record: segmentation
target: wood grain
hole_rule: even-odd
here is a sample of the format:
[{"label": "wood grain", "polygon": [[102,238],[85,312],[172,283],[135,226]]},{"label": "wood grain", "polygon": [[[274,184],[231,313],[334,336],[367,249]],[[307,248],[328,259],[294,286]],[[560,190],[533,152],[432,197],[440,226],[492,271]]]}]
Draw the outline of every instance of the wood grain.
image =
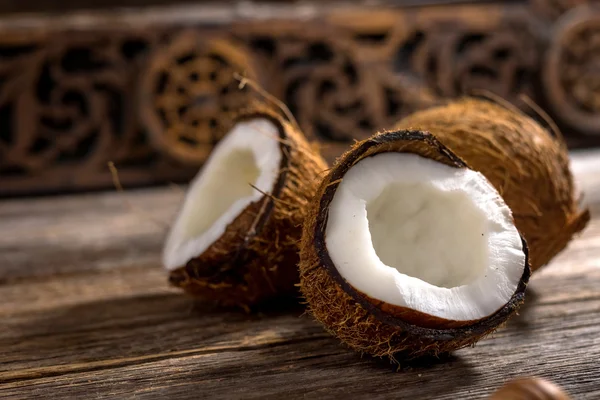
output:
[{"label": "wood grain", "polygon": [[202,398],[367,398],[448,399],[483,398],[509,379],[526,375],[545,376],[563,387],[576,399],[599,399],[598,360],[600,356],[600,184],[598,177],[600,153],[575,154],[574,164],[579,186],[587,191],[586,201],[592,206],[593,219],[588,229],[547,267],[533,277],[525,307],[506,327],[477,345],[442,360],[423,360],[397,368],[388,361],[363,357],[346,349],[306,315],[301,307],[283,303],[253,315],[201,306],[168,286],[158,258],[166,224],[173,216],[182,193],[172,187],[128,192],[2,201],[0,207],[0,398],[22,399],[49,398],[127,398],[158,399]]}]

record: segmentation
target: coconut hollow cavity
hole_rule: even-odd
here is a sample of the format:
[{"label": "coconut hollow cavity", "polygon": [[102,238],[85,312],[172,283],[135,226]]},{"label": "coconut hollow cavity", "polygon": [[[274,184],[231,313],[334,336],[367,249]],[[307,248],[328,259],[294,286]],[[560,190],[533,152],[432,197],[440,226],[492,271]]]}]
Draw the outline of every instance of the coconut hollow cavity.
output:
[{"label": "coconut hollow cavity", "polygon": [[197,297],[223,305],[247,308],[272,297],[292,293],[297,280],[298,242],[301,235],[301,225],[309,199],[314,195],[317,185],[316,176],[326,169],[326,164],[300,133],[276,114],[269,111],[258,110],[244,113],[237,117],[233,127],[215,148],[206,164],[190,184],[183,205],[169,234],[163,252],[163,264],[170,273],[170,282]]},{"label": "coconut hollow cavity", "polygon": [[467,162],[469,166],[485,175],[501,194],[513,213],[516,226],[526,240],[530,250],[530,263],[533,271],[546,264],[568,244],[574,234],[584,229],[590,218],[589,210],[579,208],[569,164],[567,147],[561,137],[554,136],[536,122],[523,114],[487,101],[472,99],[465,99],[415,113],[397,123],[396,129],[416,129],[429,131],[456,154]]},{"label": "coconut hollow cavity", "polygon": [[447,352],[472,344],[493,331],[514,313],[523,300],[530,273],[527,246],[515,226],[510,210],[500,195],[482,174],[474,171],[430,134],[419,131],[396,131],[380,134],[357,144],[339,160],[322,183],[310,207],[302,238],[300,270],[302,291],[314,316],[332,333],[355,350],[373,355],[409,358]]}]

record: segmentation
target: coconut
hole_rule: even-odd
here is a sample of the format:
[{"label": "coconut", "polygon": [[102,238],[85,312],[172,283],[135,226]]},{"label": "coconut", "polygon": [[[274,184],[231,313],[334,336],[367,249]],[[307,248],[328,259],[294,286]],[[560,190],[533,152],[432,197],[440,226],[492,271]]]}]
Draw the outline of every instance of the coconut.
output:
[{"label": "coconut", "polygon": [[292,293],[297,282],[298,243],[301,236],[301,226],[309,200],[314,194],[318,185],[316,178],[327,167],[325,162],[297,128],[280,117],[277,113],[259,108],[255,108],[236,117],[232,128],[218,144],[199,174],[192,180],[181,208],[167,238],[163,253],[163,264],[170,274],[170,283],[199,298],[226,306],[240,306],[246,309],[273,297]]},{"label": "coconut", "polygon": [[564,249],[574,234],[582,230],[590,219],[589,210],[580,210],[575,195],[573,180],[569,167],[569,159],[566,146],[561,137],[552,135],[535,121],[521,113],[487,101],[470,99],[462,100],[415,113],[397,123],[396,129],[422,129],[430,132],[474,169],[483,173],[501,194],[513,213],[517,227],[524,236],[529,246],[531,267],[534,271],[546,264],[558,253]]},{"label": "coconut", "polygon": [[491,395],[490,400],[569,400],[570,398],[568,394],[564,392],[561,388],[552,382],[542,378],[534,377],[527,377],[515,379],[507,383]]},{"label": "coconut", "polygon": [[300,269],[301,289],[313,315],[329,331],[355,350],[373,355],[408,358],[449,352],[474,343],[500,326],[516,311],[522,302],[530,273],[527,245],[515,226],[511,211],[500,194],[484,175],[474,170],[432,135],[424,131],[401,130],[383,133],[356,144],[340,158],[324,179],[310,205],[302,236]]}]

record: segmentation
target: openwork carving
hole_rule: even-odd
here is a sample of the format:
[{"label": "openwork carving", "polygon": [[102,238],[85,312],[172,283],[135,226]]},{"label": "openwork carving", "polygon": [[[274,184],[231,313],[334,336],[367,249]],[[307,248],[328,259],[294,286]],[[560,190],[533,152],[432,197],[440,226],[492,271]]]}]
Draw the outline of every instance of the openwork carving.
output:
[{"label": "openwork carving", "polygon": [[564,15],[556,27],[551,45],[547,55],[547,63],[544,73],[544,82],[548,101],[556,114],[571,126],[581,131],[591,134],[600,134],[600,9],[594,9],[588,6],[582,6]]},{"label": "openwork carving", "polygon": [[25,129],[18,119],[19,111],[26,112],[25,91],[31,89],[32,84],[31,74],[23,73],[31,68],[31,64],[34,63],[45,43],[44,38],[42,36],[25,39],[17,37],[10,38],[0,44],[0,163],[0,175],[4,176],[17,177],[25,176],[34,168],[36,163],[31,161],[29,154],[31,148],[35,148],[35,133],[30,129]]},{"label": "openwork carving", "polygon": [[230,113],[246,105],[249,99],[247,92],[240,90],[234,77],[235,72],[255,79],[256,73],[246,52],[231,42],[222,38],[210,38],[202,37],[201,33],[189,30],[175,36],[167,45],[157,48],[149,61],[148,67],[143,73],[140,85],[140,109],[141,117],[157,149],[185,162],[199,164],[204,161],[223,132]]},{"label": "openwork carving", "polygon": [[357,47],[335,30],[324,30],[315,25],[278,33],[273,37],[265,35],[251,35],[248,41],[257,56],[261,58],[268,71],[277,71],[268,75],[278,77],[269,89],[291,109],[305,133],[324,142],[326,154],[339,155],[344,147],[353,140],[368,137],[376,131],[390,126],[404,115],[427,104],[432,104],[434,96],[418,81],[413,79],[403,79],[394,73],[391,65],[384,63],[377,64],[359,56]]},{"label": "openwork carving", "polygon": [[569,10],[576,7],[588,3],[593,2],[589,0],[531,0],[532,5],[536,13],[539,13],[547,18],[556,19]]},{"label": "openwork carving", "polygon": [[[599,11],[583,0],[533,0],[520,2],[466,3],[429,7],[343,6],[305,9],[293,2],[256,9],[251,19],[225,9],[218,19],[208,20],[201,12],[194,24],[186,14],[150,14],[122,13],[118,19],[99,17],[47,20],[0,24],[0,195],[106,187],[113,186],[106,162],[115,160],[122,182],[127,186],[191,178],[226,129],[232,113],[256,97],[256,92],[239,90],[234,71],[254,79],[289,106],[306,134],[323,142],[325,155],[332,160],[352,141],[389,127],[406,114],[482,88],[518,105],[520,94],[525,94],[546,108],[568,134],[600,135]],[[212,4],[198,5],[214,11]]]},{"label": "openwork carving", "polygon": [[[535,95],[534,84],[540,60],[540,39],[530,21],[523,12],[515,12],[508,15],[496,7],[489,7],[489,13],[480,14],[474,19],[466,7],[455,13],[416,12],[399,14],[398,18],[378,29],[376,25],[362,23],[369,15],[356,16],[356,20],[344,19],[343,23],[355,40],[355,47],[360,53],[367,54],[370,60],[367,69],[373,69],[372,65],[385,64],[407,87],[412,82],[417,82],[418,93],[430,99],[450,98],[485,90],[518,104],[520,94]],[[421,106],[430,104],[421,102]]]},{"label": "openwork carving", "polygon": [[[108,186],[110,179],[106,165],[110,161],[151,171],[158,166],[161,170],[160,176],[174,176],[175,168],[163,164],[146,142],[137,122],[132,84],[136,75],[135,61],[158,39],[152,34],[123,34],[99,35],[94,32],[78,32],[49,37],[41,36],[15,42],[9,38],[0,44],[2,85],[0,97],[0,192],[18,192],[20,187],[30,187],[36,190],[48,190],[67,189],[75,186],[86,187]],[[143,181],[126,170],[122,178],[126,183]]]},{"label": "openwork carving", "polygon": [[454,97],[465,94],[471,94],[476,90],[483,89],[515,102],[519,94],[532,94],[532,78],[535,73],[539,59],[537,41],[525,24],[515,24],[508,26],[501,22],[492,21],[486,28],[469,26],[469,20],[459,25],[456,20],[450,21],[439,21],[434,27],[415,26],[398,47],[396,55],[397,64],[407,66],[426,82],[427,86],[443,97]]}]

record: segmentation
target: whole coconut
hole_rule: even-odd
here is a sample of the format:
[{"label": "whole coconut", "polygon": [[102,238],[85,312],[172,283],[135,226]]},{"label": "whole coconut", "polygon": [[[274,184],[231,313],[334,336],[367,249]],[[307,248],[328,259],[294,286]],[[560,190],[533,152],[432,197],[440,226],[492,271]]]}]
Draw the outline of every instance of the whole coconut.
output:
[{"label": "whole coconut", "polygon": [[584,228],[590,219],[589,210],[579,208],[569,164],[569,158],[567,148],[562,138],[554,136],[534,120],[523,114],[488,101],[467,98],[441,106],[414,113],[403,119],[396,125],[396,129],[416,129],[429,131],[456,154],[467,162],[469,166],[485,175],[500,193],[512,211],[517,228],[524,236],[529,246],[531,267],[533,272],[546,264],[566,246],[573,236]]}]

